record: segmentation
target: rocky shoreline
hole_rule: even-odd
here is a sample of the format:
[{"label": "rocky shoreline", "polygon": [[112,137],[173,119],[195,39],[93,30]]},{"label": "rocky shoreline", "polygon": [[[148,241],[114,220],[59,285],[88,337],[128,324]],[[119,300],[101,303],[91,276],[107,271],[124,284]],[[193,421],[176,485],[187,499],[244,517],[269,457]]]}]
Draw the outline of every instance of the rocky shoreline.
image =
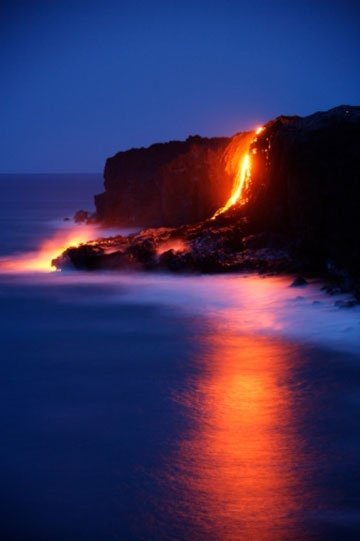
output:
[{"label": "rocky shoreline", "polygon": [[[144,228],[140,233],[96,240],[76,248],[68,248],[53,264],[58,268],[73,267],[84,270],[106,269],[111,270],[130,269],[209,273],[241,271],[256,271],[262,273],[285,273],[319,275],[335,281],[336,286],[353,293],[360,299],[360,266],[359,217],[358,210],[360,202],[360,107],[341,106],[329,111],[304,117],[280,117],[267,123],[248,148],[251,155],[251,180],[246,192],[246,204],[235,205],[212,220],[207,206],[207,219],[195,221],[198,210],[186,215],[188,220],[185,224],[171,227]],[[206,192],[206,181],[211,192],[212,173],[219,183],[220,166],[229,154],[229,143],[237,148],[245,138],[235,135],[230,143],[224,139],[187,141],[185,154],[184,147],[177,145],[175,161],[182,163],[182,178],[190,177],[194,183],[194,144],[202,150],[202,177],[201,190]],[[155,150],[160,178],[166,168],[168,182],[175,184],[185,203],[193,196],[188,183],[179,183],[177,168],[174,173],[168,161],[169,147],[164,146],[166,156],[161,157],[161,146]],[[129,180],[136,176],[132,167],[139,171],[139,164],[134,165],[133,150],[130,158],[123,153],[115,159],[116,167],[126,162],[127,170],[119,175],[124,180],[117,184],[117,201],[121,201],[122,189],[126,195]],[[143,219],[151,215],[146,225],[152,226],[157,204],[150,199],[145,203],[141,196],[138,201],[133,202]],[[112,205],[110,215],[97,214],[98,221],[104,225],[113,224],[115,215],[121,223],[124,202]],[[156,199],[158,180],[154,166],[147,187]],[[148,159],[147,149],[138,149],[136,160],[143,154]],[[171,192],[169,208],[174,205]],[[106,170],[108,175],[111,162],[107,162]],[[180,213],[176,214],[175,223],[179,221]],[[161,225],[169,225],[166,219]],[[144,172],[144,163],[140,169]]]},{"label": "rocky shoreline", "polygon": [[292,239],[278,234],[265,232],[253,233],[246,217],[239,217],[235,220],[233,211],[231,216],[223,216],[216,220],[178,228],[152,228],[127,236],[117,235],[112,237],[100,238],[77,247],[70,247],[59,257],[52,262],[57,269],[75,269],[85,271],[159,271],[177,273],[208,274],[236,272],[256,272],[262,275],[290,274],[296,276],[292,286],[306,285],[306,280],[302,277],[320,277],[328,283],[326,290],[330,294],[344,292],[353,294],[360,301],[360,283],[357,277],[344,269],[340,269],[332,261],[320,262],[305,253],[301,254],[297,253],[297,246]]}]

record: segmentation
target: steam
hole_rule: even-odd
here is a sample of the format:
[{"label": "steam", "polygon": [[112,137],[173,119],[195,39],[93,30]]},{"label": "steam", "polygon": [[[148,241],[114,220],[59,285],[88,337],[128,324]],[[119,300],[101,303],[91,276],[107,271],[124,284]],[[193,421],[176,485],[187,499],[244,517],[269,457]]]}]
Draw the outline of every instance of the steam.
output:
[{"label": "steam", "polygon": [[4,257],[0,258],[0,273],[44,272],[51,272],[57,270],[52,265],[52,260],[62,254],[67,248],[78,246],[95,238],[96,234],[96,230],[95,226],[85,225],[78,225],[67,231],[60,230],[55,233],[52,238],[43,241],[36,250],[17,254],[10,257]]}]

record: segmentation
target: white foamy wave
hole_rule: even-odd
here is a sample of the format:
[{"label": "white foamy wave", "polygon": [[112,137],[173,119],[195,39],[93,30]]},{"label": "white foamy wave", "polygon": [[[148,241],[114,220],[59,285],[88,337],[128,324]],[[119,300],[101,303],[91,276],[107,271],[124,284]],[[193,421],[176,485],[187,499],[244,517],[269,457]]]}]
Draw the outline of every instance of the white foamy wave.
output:
[{"label": "white foamy wave", "polygon": [[290,288],[292,277],[260,277],[254,274],[248,275],[239,274],[202,276],[189,276],[154,273],[128,273],[116,272],[100,273],[67,272],[37,275],[31,274],[30,279],[25,273],[16,278],[22,282],[47,286],[55,291],[58,302],[68,302],[69,296],[65,294],[67,286],[89,285],[94,293],[78,298],[77,302],[93,304],[108,303],[142,305],[146,304],[166,306],[187,314],[207,318],[217,319],[230,330],[235,333],[252,334],[288,338],[302,343],[329,347],[355,353],[360,353],[360,305],[349,309],[340,308],[334,303],[346,297],[340,295],[332,297],[322,291],[320,282],[314,281],[305,287]]}]

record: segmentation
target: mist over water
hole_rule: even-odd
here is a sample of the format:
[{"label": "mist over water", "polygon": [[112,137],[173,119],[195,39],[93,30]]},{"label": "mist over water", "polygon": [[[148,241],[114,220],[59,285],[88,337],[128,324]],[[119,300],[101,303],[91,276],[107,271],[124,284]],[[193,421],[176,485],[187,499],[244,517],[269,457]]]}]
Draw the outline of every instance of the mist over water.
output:
[{"label": "mist over water", "polygon": [[[0,448],[1,489],[0,538],[6,540],[30,539],[43,540],[175,540],[358,540],[360,533],[359,490],[360,414],[360,309],[341,310],[334,305],[335,298],[324,295],[316,281],[305,288],[290,288],[291,277],[260,278],[254,275],[192,276],[140,273],[53,273],[22,269],[19,273],[3,266],[0,273],[1,379],[2,444]],[[46,240],[71,227],[62,219],[82,207],[91,209],[91,195],[102,189],[100,177],[51,177],[17,177],[1,204],[1,262],[34,256]]]},{"label": "mist over water", "polygon": [[58,174],[48,175],[44,174],[20,175],[14,174],[10,175],[0,174],[1,199],[0,206],[0,255],[5,256],[15,252],[32,251],[38,247],[43,239],[47,238],[57,231],[68,226],[67,222],[63,222],[65,217],[72,217],[75,212],[82,208],[93,210],[92,194],[102,192],[102,180],[100,174],[84,175],[62,175]]}]

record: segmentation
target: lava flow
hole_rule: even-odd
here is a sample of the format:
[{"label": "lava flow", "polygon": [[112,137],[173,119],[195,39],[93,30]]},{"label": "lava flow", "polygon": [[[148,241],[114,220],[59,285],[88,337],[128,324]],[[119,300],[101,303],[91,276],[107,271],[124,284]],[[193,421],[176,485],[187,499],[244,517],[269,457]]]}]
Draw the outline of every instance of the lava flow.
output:
[{"label": "lava flow", "polygon": [[77,226],[67,231],[57,231],[52,238],[44,241],[36,251],[27,252],[16,254],[10,257],[0,258],[0,272],[49,272],[57,270],[51,262],[68,248],[77,246],[94,238],[94,227],[88,226]]},{"label": "lava flow", "polygon": [[217,210],[211,219],[214,219],[225,212],[230,208],[236,204],[244,204],[246,200],[243,193],[245,188],[249,185],[251,178],[251,159],[249,150],[251,145],[256,141],[256,136],[264,130],[263,126],[257,128],[255,132],[250,133],[251,139],[246,145],[246,150],[244,154],[241,150],[240,158],[238,158],[239,149],[236,149],[230,159],[233,160],[235,155],[237,162],[232,192],[229,198],[226,202],[224,206]]}]

